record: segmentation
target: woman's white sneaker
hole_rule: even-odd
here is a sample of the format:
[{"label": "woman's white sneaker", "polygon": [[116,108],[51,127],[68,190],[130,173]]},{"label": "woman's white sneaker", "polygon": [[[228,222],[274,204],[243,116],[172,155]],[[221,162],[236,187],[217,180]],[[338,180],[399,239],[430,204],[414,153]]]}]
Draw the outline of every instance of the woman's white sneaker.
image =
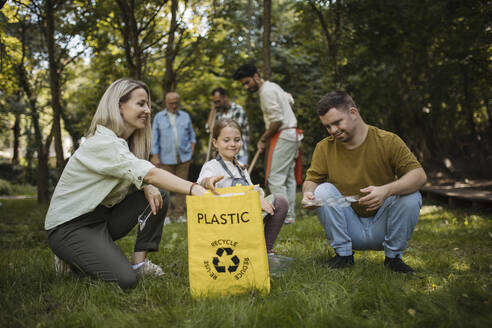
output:
[{"label": "woman's white sneaker", "polygon": [[145,260],[136,270],[138,276],[161,276],[165,275],[161,267],[153,263],[150,260],[146,259]]},{"label": "woman's white sneaker", "polygon": [[55,268],[55,272],[58,274],[66,274],[72,272],[71,268],[69,264],[58,257],[59,256],[54,255]]}]

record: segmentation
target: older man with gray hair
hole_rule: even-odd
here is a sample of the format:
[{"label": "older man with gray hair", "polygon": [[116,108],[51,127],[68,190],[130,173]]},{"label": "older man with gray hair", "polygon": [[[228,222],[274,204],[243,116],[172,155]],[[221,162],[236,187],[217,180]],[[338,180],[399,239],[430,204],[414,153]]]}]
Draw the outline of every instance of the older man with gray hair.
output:
[{"label": "older man with gray hair", "polygon": [[[151,162],[155,165],[184,179],[188,179],[188,173],[191,160],[196,142],[196,135],[193,129],[191,119],[188,113],[180,109],[180,101],[178,93],[174,92],[168,92],[165,99],[166,108],[155,116],[152,127],[152,135]],[[176,194],[173,201],[174,213],[174,219],[178,222],[187,222],[184,215],[185,201],[184,195]],[[170,209],[168,209],[165,224],[170,222]]]}]

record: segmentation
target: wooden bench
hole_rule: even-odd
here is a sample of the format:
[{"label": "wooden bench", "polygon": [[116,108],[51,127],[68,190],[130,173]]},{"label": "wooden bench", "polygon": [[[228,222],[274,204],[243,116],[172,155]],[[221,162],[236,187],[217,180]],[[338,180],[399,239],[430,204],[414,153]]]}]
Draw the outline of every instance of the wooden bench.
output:
[{"label": "wooden bench", "polygon": [[457,188],[453,186],[430,186],[428,187],[422,187],[421,192],[427,197],[431,197],[445,199],[450,207],[453,207],[458,205],[471,204],[473,209],[477,209],[483,207],[492,207],[492,191],[476,189],[472,188]]}]

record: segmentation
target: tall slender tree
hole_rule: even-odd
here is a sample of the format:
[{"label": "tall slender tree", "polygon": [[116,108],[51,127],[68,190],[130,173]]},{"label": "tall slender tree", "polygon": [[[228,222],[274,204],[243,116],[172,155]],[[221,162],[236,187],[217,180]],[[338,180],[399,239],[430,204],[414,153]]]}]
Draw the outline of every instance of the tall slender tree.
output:
[{"label": "tall slender tree", "polygon": [[45,39],[48,53],[49,71],[51,95],[51,103],[53,110],[53,124],[54,142],[56,157],[56,166],[60,173],[64,166],[64,158],[63,145],[61,133],[61,126],[60,122],[61,114],[63,110],[61,100],[61,68],[60,62],[61,56],[58,55],[56,49],[57,47],[55,37],[56,30],[55,13],[63,1],[45,0],[40,9],[40,22]]},{"label": "tall slender tree", "polygon": [[[165,97],[166,94],[173,89],[176,83],[176,79],[174,67],[174,62],[176,58],[177,54],[176,35],[178,28],[177,16],[178,6],[178,0],[171,0],[171,4],[170,13],[171,15],[167,40],[165,54],[165,73],[162,82],[163,96]],[[163,99],[163,103],[165,103],[165,99]]]},{"label": "tall slender tree", "polygon": [[[11,163],[16,166],[19,162],[20,143],[21,129],[21,113],[19,112],[15,112],[14,114],[15,118],[14,120],[14,124],[12,128],[13,134],[13,151]],[[17,99],[17,103],[20,102],[21,98],[21,94],[22,93],[18,92]]]},{"label": "tall slender tree", "polygon": [[271,0],[264,0],[263,5],[263,50],[264,72],[264,78],[269,81],[271,77],[271,26],[271,13],[272,5]]},{"label": "tall slender tree", "polygon": [[[331,21],[327,20],[324,13],[323,6],[327,1],[322,1],[309,0],[309,4],[318,19],[321,26],[321,30],[326,41],[328,50],[329,58],[331,62],[331,69],[333,78],[333,82],[337,89],[343,85],[343,78],[340,73],[339,66],[339,57],[338,59],[341,22],[342,9],[343,1],[341,0],[336,1],[330,0],[328,2],[328,8],[333,18]],[[316,2],[321,2],[320,6]]]},{"label": "tall slender tree", "polygon": [[[54,146],[56,157],[56,166],[60,174],[64,166],[64,157],[61,127],[61,117],[68,118],[63,113],[62,93],[64,84],[63,75],[64,70],[79,56],[86,50],[82,49],[77,52],[73,53],[73,48],[78,36],[79,24],[84,21],[81,11],[83,7],[76,3],[66,0],[34,0],[27,3],[20,1],[13,1],[18,7],[27,10],[32,21],[38,24],[40,30],[44,38],[44,43],[45,49],[41,49],[40,54],[47,57],[49,76],[49,81],[51,100],[51,105],[53,112],[53,122]],[[64,19],[65,16],[74,16],[74,19]]]},{"label": "tall slender tree", "polygon": [[28,72],[26,67],[32,67],[25,62],[29,54],[27,48],[28,39],[26,38],[27,30],[26,22],[20,21],[20,37],[22,53],[21,59],[17,66],[18,80],[26,98],[30,109],[30,115],[35,134],[34,139],[36,146],[38,163],[37,168],[37,199],[39,203],[48,203],[50,198],[49,187],[49,168],[48,164],[49,154],[49,150],[54,133],[54,121],[52,124],[51,131],[46,139],[44,139],[40,120],[40,112],[38,108],[36,97],[31,84],[32,78]]},{"label": "tall slender tree", "polygon": [[[180,81],[187,77],[191,77],[190,71],[194,71],[191,68],[197,61],[200,56],[201,45],[204,39],[200,34],[195,31],[190,31],[188,24],[185,20],[186,13],[193,10],[192,5],[198,5],[202,2],[198,1],[194,2],[186,1],[181,2],[182,6],[180,11],[180,2],[177,0],[171,0],[169,28],[165,48],[165,72],[161,83],[164,97],[166,93],[175,89]],[[166,100],[163,98],[163,102]]]},{"label": "tall slender tree", "polygon": [[151,48],[154,47],[165,37],[165,33],[161,33],[155,28],[160,24],[159,15],[166,1],[145,1],[145,6],[142,1],[130,0],[116,0],[119,10],[116,14],[118,25],[117,27],[123,38],[123,46],[126,62],[130,76],[136,79],[140,80],[144,79],[144,70],[149,56],[147,51]]}]

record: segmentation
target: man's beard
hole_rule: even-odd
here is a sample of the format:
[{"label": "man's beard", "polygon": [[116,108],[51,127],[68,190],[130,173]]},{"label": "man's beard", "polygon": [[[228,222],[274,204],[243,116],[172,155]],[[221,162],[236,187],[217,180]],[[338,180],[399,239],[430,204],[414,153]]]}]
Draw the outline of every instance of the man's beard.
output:
[{"label": "man's beard", "polygon": [[248,90],[250,93],[254,93],[258,91],[259,89],[258,85],[256,81],[256,80],[253,79],[254,83],[254,85],[252,89],[248,89]]}]

